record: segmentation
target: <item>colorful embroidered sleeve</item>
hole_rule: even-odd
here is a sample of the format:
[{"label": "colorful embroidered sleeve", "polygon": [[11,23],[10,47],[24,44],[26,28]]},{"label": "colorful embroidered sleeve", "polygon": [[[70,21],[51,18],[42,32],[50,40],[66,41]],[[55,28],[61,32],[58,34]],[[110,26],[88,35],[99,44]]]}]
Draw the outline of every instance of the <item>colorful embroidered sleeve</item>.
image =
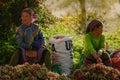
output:
[{"label": "colorful embroidered sleeve", "polygon": [[90,39],[90,35],[86,34],[88,35],[85,35],[84,40],[84,50],[83,50],[85,54],[92,54],[96,53],[96,51],[93,47],[92,43]]},{"label": "colorful embroidered sleeve", "polygon": [[39,41],[40,39],[41,45],[45,45],[45,38],[42,31],[40,30],[39,29],[38,36]]},{"label": "colorful embroidered sleeve", "polygon": [[21,29],[20,31],[19,27],[16,34],[16,39],[19,47],[22,47],[27,49],[31,49],[31,46],[24,42],[23,37],[23,33]]}]

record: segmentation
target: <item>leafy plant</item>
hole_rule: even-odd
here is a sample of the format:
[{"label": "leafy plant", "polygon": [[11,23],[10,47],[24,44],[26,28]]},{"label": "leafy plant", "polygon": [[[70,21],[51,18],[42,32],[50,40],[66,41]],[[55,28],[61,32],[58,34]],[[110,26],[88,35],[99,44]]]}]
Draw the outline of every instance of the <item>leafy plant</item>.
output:
[{"label": "leafy plant", "polygon": [[74,73],[74,80],[119,80],[120,78],[120,72],[118,70],[111,67],[106,66],[102,64],[93,64],[91,65],[83,66],[79,69],[76,69]]},{"label": "leafy plant", "polygon": [[[0,60],[0,64],[5,64],[9,63],[9,60],[11,55],[14,51],[17,46],[16,43],[15,35],[16,33],[16,27],[20,25],[21,23],[21,12],[24,8],[29,7],[33,9],[37,15],[38,16],[38,20],[35,22],[38,23],[40,26],[45,27],[46,27],[46,25],[54,23],[54,19],[55,20],[57,19],[52,15],[51,14],[47,9],[44,4],[44,1],[46,0],[1,0],[0,3],[0,19],[1,17],[0,22],[0,44],[1,42],[0,47],[1,45],[0,50],[0,54],[1,58]],[[9,59],[8,57],[9,55]]]}]

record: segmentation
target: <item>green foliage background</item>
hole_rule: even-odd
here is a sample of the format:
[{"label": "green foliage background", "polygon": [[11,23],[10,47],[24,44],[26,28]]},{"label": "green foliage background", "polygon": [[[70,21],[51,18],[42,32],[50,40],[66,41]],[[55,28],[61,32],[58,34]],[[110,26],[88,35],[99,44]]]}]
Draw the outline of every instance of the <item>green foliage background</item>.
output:
[{"label": "green foliage background", "polygon": [[1,4],[0,5],[0,19],[1,17],[0,22],[0,55],[1,59],[0,60],[0,64],[8,64],[11,56],[16,48],[17,48],[16,39],[15,40],[16,29],[21,23],[21,12],[24,8],[29,7],[33,9],[35,11],[36,15],[40,15],[38,16],[38,20],[35,22],[38,24],[42,27],[47,27],[48,24],[53,24],[56,19],[47,9],[43,3],[46,0],[1,0],[0,3],[3,3]]},{"label": "green foliage background", "polygon": [[[38,19],[35,23],[39,24],[40,27],[43,31],[46,37],[47,46],[49,49],[49,38],[53,36],[53,35],[60,34],[64,34],[72,37],[73,38],[74,58],[75,65],[78,63],[82,48],[83,42],[82,44],[83,40],[82,41],[84,34],[81,34],[81,33],[80,29],[83,27],[78,27],[80,24],[81,16],[83,15],[79,15],[76,17],[68,17],[68,16],[61,18],[57,18],[52,15],[47,9],[43,3],[46,0],[38,0],[38,1],[42,2],[38,4],[36,1],[37,0],[12,0],[11,1],[7,0],[0,0],[4,3],[1,5],[0,6],[0,41],[0,55],[1,59],[0,60],[0,64],[8,64],[11,56],[14,52],[14,51],[17,47],[15,36],[16,32],[16,27],[20,25],[21,24],[20,15],[23,8],[25,8],[24,3],[27,1],[28,5],[28,7],[31,7],[36,13],[38,17]],[[120,26],[118,26],[118,28],[116,32],[114,33],[110,33],[104,32],[104,34],[106,37],[106,41],[108,42],[110,49],[116,50],[114,49],[119,49],[120,41]],[[102,19],[102,16],[99,16],[99,17],[94,13],[90,13],[87,19],[88,22],[96,17],[97,17],[102,21],[104,22],[104,19]]]}]

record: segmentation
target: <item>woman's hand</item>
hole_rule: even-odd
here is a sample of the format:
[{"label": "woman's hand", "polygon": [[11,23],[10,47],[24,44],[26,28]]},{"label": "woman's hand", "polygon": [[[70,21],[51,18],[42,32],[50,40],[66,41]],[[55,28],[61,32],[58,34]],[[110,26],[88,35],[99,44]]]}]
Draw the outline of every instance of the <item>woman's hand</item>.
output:
[{"label": "woman's hand", "polygon": [[44,45],[39,46],[42,48],[46,48],[46,46]]},{"label": "woman's hand", "polygon": [[99,56],[102,56],[102,50],[99,50],[98,53]]},{"label": "woman's hand", "polygon": [[97,53],[94,53],[93,56],[96,60],[97,63],[102,63],[102,61],[100,57]]},{"label": "woman's hand", "polygon": [[98,63],[102,63],[102,62],[101,58],[99,58],[95,61]]}]

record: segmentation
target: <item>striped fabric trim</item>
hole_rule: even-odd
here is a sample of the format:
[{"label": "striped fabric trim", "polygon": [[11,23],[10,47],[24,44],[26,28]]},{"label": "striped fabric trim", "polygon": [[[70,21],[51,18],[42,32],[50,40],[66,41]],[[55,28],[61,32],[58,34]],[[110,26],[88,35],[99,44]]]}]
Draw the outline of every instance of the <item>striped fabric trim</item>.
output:
[{"label": "striped fabric trim", "polygon": [[19,28],[18,27],[17,31],[22,37],[24,34],[24,32]]},{"label": "striped fabric trim", "polygon": [[31,36],[28,42],[29,45],[31,45],[34,38],[38,33],[39,28],[37,27],[36,29]]}]

